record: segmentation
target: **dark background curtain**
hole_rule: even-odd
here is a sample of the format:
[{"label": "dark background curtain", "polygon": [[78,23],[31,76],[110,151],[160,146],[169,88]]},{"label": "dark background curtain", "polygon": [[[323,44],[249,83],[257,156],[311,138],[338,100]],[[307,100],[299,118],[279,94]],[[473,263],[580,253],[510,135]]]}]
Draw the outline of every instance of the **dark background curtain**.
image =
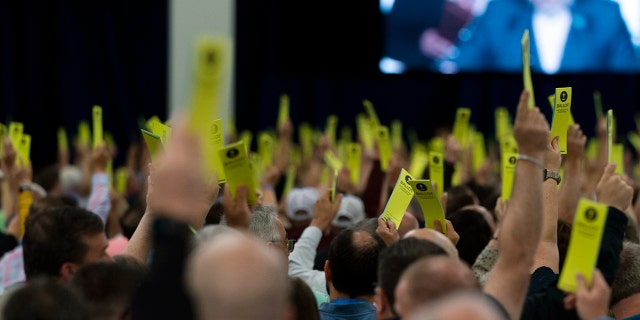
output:
[{"label": "dark background curtain", "polygon": [[[278,96],[284,92],[290,95],[292,120],[296,123],[306,121],[319,128],[324,128],[326,117],[331,114],[339,115],[339,126],[348,125],[355,129],[354,116],[363,110],[362,99],[371,99],[383,123],[389,125],[392,119],[403,120],[405,131],[413,127],[423,140],[432,135],[437,127],[451,127],[457,106],[472,108],[472,122],[490,138],[494,133],[494,109],[499,106],[507,107],[513,116],[523,83],[521,74],[465,74],[449,75],[422,73],[395,75],[381,74],[378,70],[378,61],[382,54],[383,24],[377,1],[365,0],[342,1],[334,0],[312,2],[289,0],[264,1],[256,0],[237,0],[236,112],[238,129],[262,130],[274,127],[279,103]],[[551,109],[546,98],[558,87],[573,86],[572,114],[588,136],[594,134],[595,118],[593,91],[600,90],[605,111],[610,108],[614,110],[618,123],[618,133],[622,143],[627,131],[635,129],[633,118],[638,108],[639,89],[638,74],[570,74],[550,75],[534,74],[533,79],[536,103],[551,122]]]},{"label": "dark background curtain", "polygon": [[70,140],[76,135],[79,120],[91,121],[91,109],[93,105],[103,106],[104,130],[112,133],[119,149],[114,166],[123,164],[129,143],[139,141],[138,118],[157,115],[165,119],[167,107],[167,70],[168,0],[145,0],[141,1],[107,0],[77,1],[67,0],[0,1],[0,121],[7,123],[12,120],[23,122],[25,132],[32,135],[32,159],[34,171],[56,161],[57,140],[56,131],[59,126],[65,126]]}]

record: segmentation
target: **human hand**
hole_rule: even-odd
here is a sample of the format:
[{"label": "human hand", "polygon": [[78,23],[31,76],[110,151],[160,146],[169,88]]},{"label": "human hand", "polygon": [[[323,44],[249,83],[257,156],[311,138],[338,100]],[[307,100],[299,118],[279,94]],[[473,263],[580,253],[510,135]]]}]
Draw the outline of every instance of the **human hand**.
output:
[{"label": "human hand", "polygon": [[100,144],[102,145],[97,146],[92,150],[91,155],[91,168],[94,173],[99,172],[106,172],[108,163],[111,158],[111,154],[109,150],[105,144]]},{"label": "human hand", "polygon": [[549,143],[545,152],[544,159],[545,168],[553,171],[558,172],[561,165],[562,159],[558,145],[559,137],[555,136],[553,140]]},{"label": "human hand", "polygon": [[316,201],[314,205],[312,210],[313,214],[310,226],[314,226],[324,231],[330,224],[336,216],[340,206],[343,196],[342,194],[336,194],[333,202],[330,201],[330,196],[331,190],[327,188]]},{"label": "human hand", "polygon": [[504,218],[506,214],[509,200],[502,200],[502,197],[498,197],[494,208],[494,212],[496,216],[497,221],[498,225]]},{"label": "human hand", "polygon": [[237,186],[235,199],[231,194],[230,189],[231,188],[225,187],[222,199],[223,212],[228,226],[236,228],[245,229],[249,226],[251,211],[248,204],[247,197],[248,190],[246,186]]},{"label": "human hand", "polygon": [[585,134],[582,131],[579,124],[575,124],[568,127],[567,140],[567,153],[565,157],[567,161],[574,161],[582,159],[585,149],[587,138]]},{"label": "human hand", "polygon": [[376,232],[383,240],[388,247],[399,240],[399,234],[396,226],[394,222],[389,218],[386,222],[382,217],[378,217],[378,227],[376,228]]},{"label": "human hand", "polygon": [[596,186],[596,197],[598,202],[614,207],[621,211],[625,211],[631,204],[633,196],[633,189],[624,179],[621,175],[615,173],[616,163],[608,163],[601,177]]},{"label": "human hand", "polygon": [[582,319],[594,319],[608,314],[611,290],[606,281],[599,270],[595,269],[593,273],[591,288],[588,286],[584,277],[582,274],[577,274],[576,279],[578,287],[576,293],[567,295],[564,300],[565,309],[569,310],[575,308],[577,309],[578,316]]},{"label": "human hand", "polygon": [[198,137],[189,132],[184,121],[180,119],[173,128],[171,140],[166,145],[164,151],[153,165],[148,179],[147,202],[150,211],[155,215],[161,215],[183,221],[197,229],[201,227],[208,212],[217,197],[219,189],[217,182],[217,176],[207,177],[204,170],[203,157],[200,151]]},{"label": "human hand", "polygon": [[445,142],[445,151],[444,155],[445,161],[450,162],[448,163],[453,163],[457,162],[462,150],[462,148],[459,141],[451,134],[446,137],[447,138]]},{"label": "human hand", "polygon": [[263,186],[275,186],[279,182],[282,175],[282,172],[278,166],[274,165],[272,165],[266,169],[261,180],[260,185]]},{"label": "human hand", "polygon": [[14,170],[16,161],[17,154],[9,137],[8,136],[4,138],[3,145],[3,151],[1,161],[0,163],[2,171],[6,174],[10,174]]},{"label": "human hand", "polygon": [[282,141],[290,141],[293,133],[293,127],[292,123],[290,119],[287,119],[286,121],[280,124],[279,124],[277,129],[279,138]]},{"label": "human hand", "polygon": [[524,89],[521,94],[514,123],[513,132],[518,145],[519,153],[534,157],[541,157],[547,149],[550,139],[550,129],[547,120],[537,107],[529,109],[527,103],[530,93]]},{"label": "human hand", "polygon": [[438,220],[434,220],[434,230],[438,231],[445,235],[453,244],[455,246],[458,242],[460,238],[459,234],[456,232],[450,220],[445,219],[446,227],[446,232],[443,230],[441,222]]}]

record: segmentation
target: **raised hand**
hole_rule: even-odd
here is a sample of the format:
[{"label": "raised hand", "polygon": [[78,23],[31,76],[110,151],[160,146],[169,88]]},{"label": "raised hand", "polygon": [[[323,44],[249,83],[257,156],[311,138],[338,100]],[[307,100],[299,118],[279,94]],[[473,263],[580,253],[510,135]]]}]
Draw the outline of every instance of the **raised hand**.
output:
[{"label": "raised hand", "polygon": [[633,196],[633,189],[625,180],[621,175],[615,173],[616,163],[609,163],[606,167],[596,187],[596,193],[597,201],[617,209],[624,212],[631,204]]}]

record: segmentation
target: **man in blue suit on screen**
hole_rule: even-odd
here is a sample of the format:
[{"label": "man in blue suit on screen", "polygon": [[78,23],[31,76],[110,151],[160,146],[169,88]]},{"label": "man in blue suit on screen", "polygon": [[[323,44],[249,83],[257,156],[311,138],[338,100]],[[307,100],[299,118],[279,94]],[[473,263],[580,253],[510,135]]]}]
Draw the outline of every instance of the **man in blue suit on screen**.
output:
[{"label": "man in blue suit on screen", "polygon": [[638,65],[629,32],[620,12],[619,5],[611,0],[494,0],[489,2],[485,13],[467,25],[459,34],[459,40],[452,60],[456,65],[459,72],[483,72],[487,71],[510,72],[522,72],[521,45],[520,40],[525,29],[529,29],[531,34],[531,71],[550,74],[559,73],[594,72],[637,72]]}]

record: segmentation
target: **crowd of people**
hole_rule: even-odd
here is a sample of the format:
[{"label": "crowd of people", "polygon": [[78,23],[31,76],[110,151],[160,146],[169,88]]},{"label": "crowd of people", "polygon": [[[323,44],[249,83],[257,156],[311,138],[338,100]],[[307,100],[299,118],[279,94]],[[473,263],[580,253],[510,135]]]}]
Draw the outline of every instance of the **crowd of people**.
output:
[{"label": "crowd of people", "polygon": [[[499,144],[493,142],[481,166],[471,165],[472,143],[464,144],[445,130],[439,138],[445,162],[442,204],[447,222],[425,228],[425,213],[415,197],[401,215],[400,225],[380,216],[402,170],[411,168],[413,146],[401,141],[393,147],[391,159],[382,158],[376,142],[369,146],[356,139],[362,146],[359,180],[353,181],[347,165],[338,171],[335,184],[327,176],[326,152],[338,149],[328,135],[317,135],[311,153],[299,152],[291,120],[279,122],[276,132],[277,147],[255,190],[242,185],[232,190],[207,171],[201,146],[205,141],[188,130],[187,121],[178,115],[170,119],[171,137],[152,163],[146,145],[132,145],[127,154],[127,184],[123,192],[113,188],[108,167],[118,149],[114,144],[101,144],[92,148],[79,144],[71,151],[61,149],[57,162],[36,172],[20,158],[8,136],[3,141],[1,162],[1,206],[5,220],[0,237],[0,308],[3,319],[487,319],[640,319],[640,244],[638,240],[639,186],[632,174],[616,174],[616,163],[606,162],[607,137],[603,118],[598,123],[596,157],[587,156],[587,138],[577,123],[567,127],[567,154],[560,154],[557,137],[551,137],[549,123],[538,108],[527,108],[528,91],[520,95],[511,130],[518,152],[511,195],[507,201],[502,199]],[[574,274],[578,289],[571,293],[558,288],[578,204],[583,197],[605,205],[608,211],[593,275]],[[543,171],[561,172],[561,179],[543,178]],[[292,167],[296,178],[290,190],[285,184]],[[249,194],[256,193],[258,204],[248,203]],[[429,179],[429,169],[422,175],[413,178]],[[225,143],[233,143],[238,137],[228,136]]]}]

